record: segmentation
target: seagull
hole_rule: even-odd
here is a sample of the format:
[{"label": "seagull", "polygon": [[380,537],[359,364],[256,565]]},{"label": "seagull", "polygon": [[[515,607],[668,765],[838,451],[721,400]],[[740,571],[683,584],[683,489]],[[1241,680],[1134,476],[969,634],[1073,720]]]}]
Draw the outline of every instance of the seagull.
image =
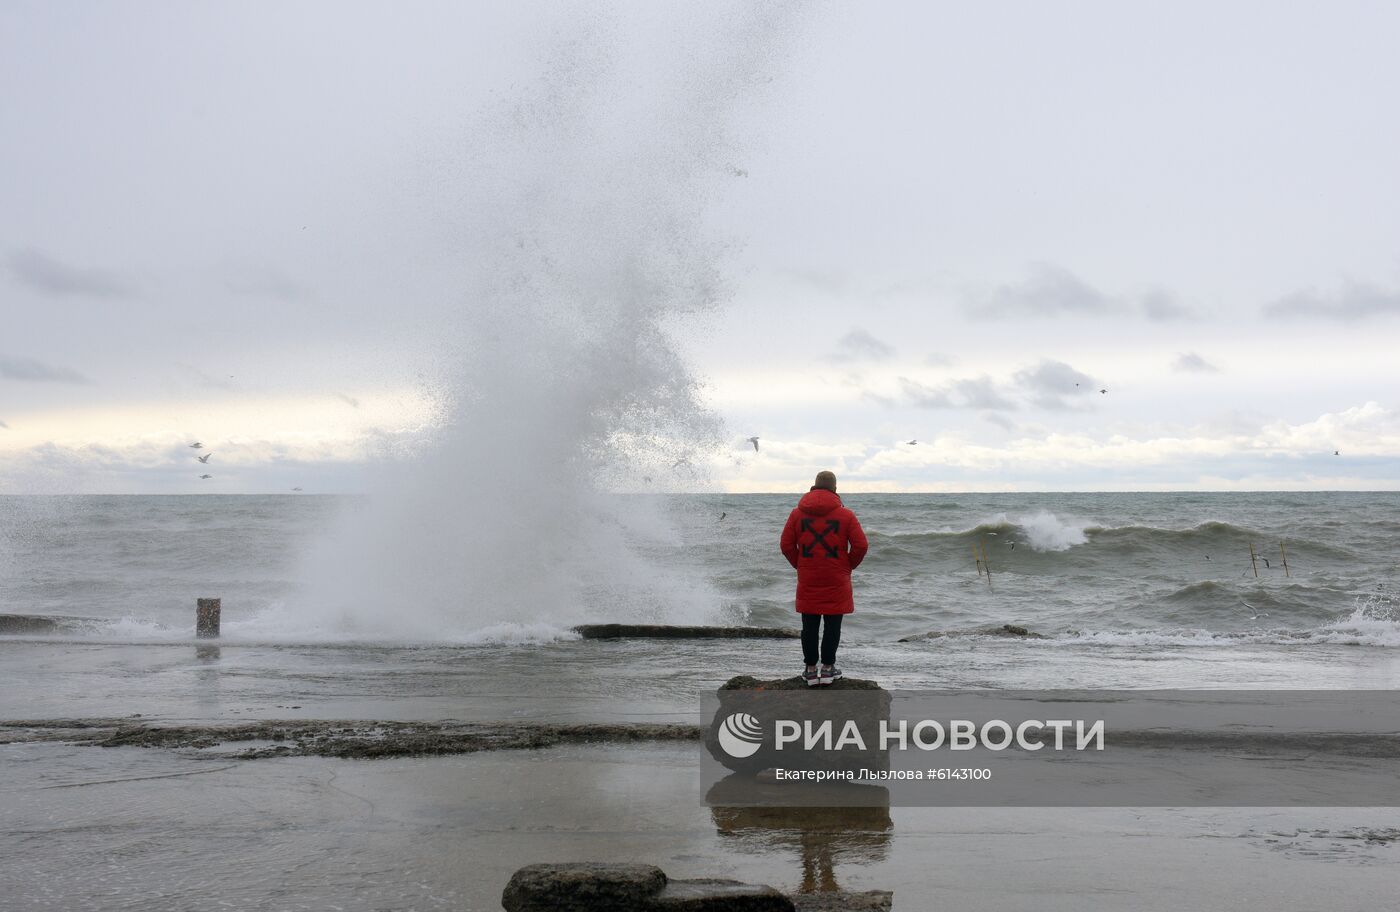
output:
[{"label": "seagull", "polygon": [[1340,455],[1339,450],[1334,450],[1334,456],[1338,456]]},{"label": "seagull", "polygon": [[752,436],[747,438],[747,442],[751,443],[753,447],[755,452],[759,452],[759,436]]},{"label": "seagull", "polygon": [[211,474],[201,474],[203,475],[199,475],[200,479],[209,479],[213,477]]},{"label": "seagull", "polygon": [[196,442],[189,444],[189,448],[200,449],[204,447],[201,442],[196,441]]},{"label": "seagull", "polygon": [[1105,389],[1101,389],[1100,392],[1102,394],[1106,394],[1107,392],[1107,390]]},{"label": "seagull", "polygon": [[1254,613],[1251,616],[1252,619],[1256,619],[1261,616],[1268,616],[1268,612],[1261,612],[1254,606],[1242,601],[1241,605]]},{"label": "seagull", "polygon": [[917,445],[918,443],[917,439],[912,439],[908,441],[907,440],[907,445]]},{"label": "seagull", "polygon": [[202,464],[207,464],[208,460],[212,456],[212,452],[199,456],[194,457]]},{"label": "seagull", "polygon": [[303,489],[300,487],[295,487],[291,489],[294,492],[301,492]]}]

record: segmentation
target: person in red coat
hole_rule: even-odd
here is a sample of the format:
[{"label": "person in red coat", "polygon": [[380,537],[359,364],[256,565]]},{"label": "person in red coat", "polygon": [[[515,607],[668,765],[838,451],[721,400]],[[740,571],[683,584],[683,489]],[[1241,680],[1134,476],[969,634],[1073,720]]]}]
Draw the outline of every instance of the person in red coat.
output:
[{"label": "person in red coat", "polygon": [[843,676],[835,664],[843,616],[854,611],[851,573],[862,561],[868,550],[868,541],[854,513],[843,505],[836,491],[836,477],[830,470],[817,473],[815,483],[788,517],[780,539],[781,552],[797,571],[796,608],[803,618],[802,641],[805,664],[804,678],[809,685],[830,684]]}]

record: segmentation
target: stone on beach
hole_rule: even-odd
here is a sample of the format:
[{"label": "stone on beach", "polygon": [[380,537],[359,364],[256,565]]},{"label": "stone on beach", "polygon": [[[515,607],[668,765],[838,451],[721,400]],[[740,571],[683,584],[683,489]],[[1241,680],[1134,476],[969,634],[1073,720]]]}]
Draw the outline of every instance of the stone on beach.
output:
[{"label": "stone on beach", "polygon": [[654,865],[575,862],[556,864],[531,864],[516,871],[503,891],[502,904],[508,912],[587,912],[591,910],[641,908],[665,888],[668,880],[664,872]]},{"label": "stone on beach", "polygon": [[502,905],[509,912],[794,912],[794,902],[771,887],[718,879],[670,880],[657,866],[642,864],[577,862],[529,865],[516,871],[503,892]]},{"label": "stone on beach", "polygon": [[[844,725],[847,720],[855,721],[866,745],[878,745],[877,725],[890,717],[891,694],[874,681],[855,678],[844,678],[826,686],[811,686],[799,676],[765,680],[747,675],[732,678],[718,689],[719,707],[710,724],[706,740],[707,751],[716,761],[733,772],[750,775],[783,765],[783,755],[765,741],[755,751],[743,756],[736,756],[722,746],[722,727],[737,714],[747,716],[764,731],[772,731],[779,720],[803,719],[816,723],[827,720]],[[888,769],[889,752],[873,747],[862,750],[853,748],[841,750],[817,748],[804,752],[803,761],[807,769]]]}]

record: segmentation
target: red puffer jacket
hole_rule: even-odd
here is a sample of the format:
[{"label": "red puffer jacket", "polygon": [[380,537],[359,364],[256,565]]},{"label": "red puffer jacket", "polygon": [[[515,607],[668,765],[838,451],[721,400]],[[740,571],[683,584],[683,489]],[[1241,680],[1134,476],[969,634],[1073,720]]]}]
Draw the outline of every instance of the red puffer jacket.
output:
[{"label": "red puffer jacket", "polygon": [[797,571],[796,611],[806,614],[844,614],[854,612],[851,573],[861,562],[868,551],[868,541],[854,513],[843,506],[841,499],[834,492],[813,487],[799,502],[788,518],[780,540],[782,553]]}]

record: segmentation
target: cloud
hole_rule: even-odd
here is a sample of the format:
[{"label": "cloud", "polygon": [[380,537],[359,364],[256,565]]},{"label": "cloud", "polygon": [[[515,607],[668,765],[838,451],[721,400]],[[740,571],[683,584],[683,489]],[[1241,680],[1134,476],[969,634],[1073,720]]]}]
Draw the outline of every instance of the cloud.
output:
[{"label": "cloud", "polygon": [[991,410],[1014,410],[1018,407],[1014,402],[1001,395],[996,389],[991,377],[983,376],[978,378],[962,380],[954,384],[954,390],[964,398],[964,407]]},{"label": "cloud", "polygon": [[43,293],[56,296],[125,297],[136,289],[130,280],[116,273],[96,268],[72,266],[56,260],[37,250],[25,249],[12,252],[8,259],[11,271],[21,282]]},{"label": "cloud", "polygon": [[1048,264],[1037,264],[1031,267],[1031,275],[1022,282],[999,286],[969,309],[970,316],[985,319],[996,319],[1014,317],[1044,317],[1068,313],[1099,314],[1114,310],[1116,305],[1111,299],[1067,270]]},{"label": "cloud", "polygon": [[965,304],[970,318],[986,320],[1053,317],[1063,315],[1129,316],[1137,312],[1153,323],[1192,319],[1196,316],[1193,311],[1178,302],[1170,292],[1158,288],[1141,295],[1112,295],[1102,291],[1068,270],[1052,264],[1038,263],[1030,267],[1028,277],[1022,281],[998,286],[989,293],[974,295]]},{"label": "cloud", "polygon": [[991,377],[984,375],[980,377],[958,380],[940,387],[933,387],[906,377],[897,378],[904,396],[911,406],[926,409],[958,408],[1008,411],[1017,409],[1017,404],[1002,394]]},{"label": "cloud", "polygon": [[0,357],[0,378],[34,382],[51,382],[84,384],[93,382],[88,378],[69,368],[50,365],[31,359]]},{"label": "cloud", "polygon": [[4,421],[0,420],[0,429],[8,429],[9,425]]},{"label": "cloud", "polygon": [[895,351],[891,346],[862,329],[856,328],[849,332],[837,342],[836,359],[844,361],[880,361],[887,360],[894,355]]},{"label": "cloud", "polygon": [[1218,372],[1219,368],[1207,361],[1200,355],[1194,352],[1179,353],[1172,365],[1172,370],[1179,372],[1213,373]]},{"label": "cloud", "polygon": [[1285,318],[1301,318],[1314,317],[1347,322],[1352,322],[1383,316],[1400,315],[1400,291],[1384,289],[1373,285],[1361,283],[1350,283],[1332,294],[1323,294],[1313,290],[1297,292],[1274,301],[1263,308],[1264,315]]},{"label": "cloud", "polygon": [[954,403],[946,390],[937,389],[905,377],[899,377],[899,382],[904,395],[915,407],[928,409],[949,408],[955,407]]},{"label": "cloud", "polygon": [[356,398],[343,393],[336,393],[335,396],[353,408],[359,409],[361,404],[359,399]]},{"label": "cloud", "polygon": [[1094,378],[1075,369],[1067,363],[1044,358],[1036,366],[1017,371],[1013,378],[1017,385],[1031,394],[1031,402],[1040,407],[1053,410],[1063,410],[1071,407],[1064,397],[1086,394],[1099,386]]},{"label": "cloud", "polygon": [[1170,293],[1160,290],[1155,290],[1142,296],[1140,303],[1142,311],[1148,320],[1155,322],[1166,322],[1192,319],[1196,316],[1192,311],[1179,303]]},{"label": "cloud", "polygon": [[995,412],[988,412],[981,415],[982,419],[1007,431],[1012,432],[1017,431],[1017,426],[1015,422],[1003,414]]},{"label": "cloud", "polygon": [[952,356],[941,352],[935,352],[928,354],[924,360],[924,365],[935,367],[949,366],[955,363],[956,359]]}]

